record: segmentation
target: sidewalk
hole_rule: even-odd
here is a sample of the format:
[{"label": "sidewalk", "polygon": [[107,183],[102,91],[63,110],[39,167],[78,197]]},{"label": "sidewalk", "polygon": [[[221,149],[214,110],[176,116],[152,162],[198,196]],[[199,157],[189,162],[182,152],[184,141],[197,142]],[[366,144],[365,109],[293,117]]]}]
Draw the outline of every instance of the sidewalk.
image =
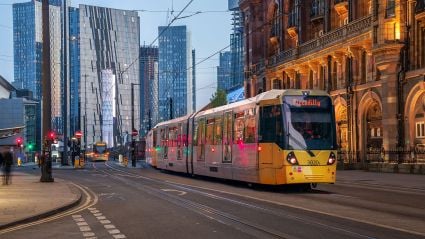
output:
[{"label": "sidewalk", "polygon": [[40,183],[40,176],[36,176],[20,172],[16,171],[12,171],[12,185],[0,185],[0,230],[19,224],[37,220],[59,212],[64,211],[78,204],[81,199],[81,192],[74,186],[63,180],[55,178],[55,182],[51,183]]},{"label": "sidewalk", "polygon": [[344,183],[358,183],[371,185],[375,186],[380,185],[384,186],[399,187],[416,189],[425,190],[425,175],[411,174],[389,173],[372,172],[360,170],[338,170],[336,174],[337,182]]}]

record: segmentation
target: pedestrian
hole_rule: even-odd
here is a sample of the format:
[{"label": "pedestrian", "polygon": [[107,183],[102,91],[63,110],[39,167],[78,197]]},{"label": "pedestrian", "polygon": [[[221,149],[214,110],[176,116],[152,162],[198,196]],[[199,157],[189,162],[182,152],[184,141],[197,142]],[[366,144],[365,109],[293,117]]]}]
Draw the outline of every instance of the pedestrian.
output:
[{"label": "pedestrian", "polygon": [[11,178],[11,170],[13,163],[13,156],[11,152],[8,151],[4,153],[4,160],[3,158],[4,164],[3,168],[4,170],[4,179],[3,184],[7,185],[12,183]]},{"label": "pedestrian", "polygon": [[[3,171],[4,169],[4,159],[3,154],[4,153],[0,152],[0,169]],[[4,173],[2,174],[3,184],[5,184],[5,175]]]}]

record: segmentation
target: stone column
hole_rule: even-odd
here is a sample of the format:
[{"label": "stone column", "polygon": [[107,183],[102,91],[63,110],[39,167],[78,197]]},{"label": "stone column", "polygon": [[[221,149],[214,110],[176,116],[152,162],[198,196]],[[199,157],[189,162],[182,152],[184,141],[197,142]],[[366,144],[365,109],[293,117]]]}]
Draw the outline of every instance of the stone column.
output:
[{"label": "stone column", "polygon": [[[388,44],[374,50],[373,51],[375,58],[376,65],[380,72],[381,72],[380,79],[382,83],[381,93],[382,101],[382,116],[383,138],[383,146],[385,150],[395,149],[397,146],[397,134],[398,130],[397,123],[397,80],[399,65],[400,51],[403,45],[401,44]],[[389,155],[385,153],[385,160],[390,160]]]}]

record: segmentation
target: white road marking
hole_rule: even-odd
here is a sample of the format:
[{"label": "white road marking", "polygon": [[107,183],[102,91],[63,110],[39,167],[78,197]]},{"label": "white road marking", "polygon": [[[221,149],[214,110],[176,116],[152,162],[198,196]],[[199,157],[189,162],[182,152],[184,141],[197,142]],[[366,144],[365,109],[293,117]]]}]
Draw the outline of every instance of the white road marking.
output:
[{"label": "white road marking", "polygon": [[109,224],[112,222],[108,220],[100,220],[100,223],[105,224]]},{"label": "white road marking", "polygon": [[95,233],[91,232],[84,232],[83,235],[85,237],[91,237],[95,236]]},{"label": "white road marking", "polygon": [[90,212],[95,213],[99,213],[101,211],[97,210],[93,210]]},{"label": "white road marking", "polygon": [[85,222],[78,222],[77,225],[80,226],[87,226],[89,225]]},{"label": "white road marking", "polygon": [[96,214],[92,214],[97,217],[98,216],[102,216],[102,213],[94,213]]},{"label": "white road marking", "polygon": [[84,218],[75,218],[73,219],[77,222],[84,222],[85,221]]},{"label": "white road marking", "polygon": [[121,239],[126,238],[126,236],[122,234],[116,234],[118,235],[114,235],[112,236],[116,239]]},{"label": "white road marking", "polygon": [[109,230],[107,231],[111,234],[118,234],[121,232],[117,229],[111,229],[113,230]]},{"label": "white road marking", "polygon": [[88,208],[88,210],[92,211],[93,210],[98,210],[95,208]]},{"label": "white road marking", "polygon": [[83,216],[79,215],[72,215],[73,218],[81,218]]},{"label": "white road marking", "polygon": [[114,229],[117,228],[113,225],[111,224],[107,224],[109,225],[104,225],[105,229]]},{"label": "white road marking", "polygon": [[173,189],[161,189],[162,191],[171,192],[178,192],[180,196],[187,194],[187,192]]},{"label": "white road marking", "polygon": [[106,217],[104,216],[100,216],[96,217],[98,220],[106,220]]},{"label": "white road marking", "polygon": [[88,232],[92,230],[91,229],[89,226],[81,226],[79,227],[80,231],[84,232]]}]

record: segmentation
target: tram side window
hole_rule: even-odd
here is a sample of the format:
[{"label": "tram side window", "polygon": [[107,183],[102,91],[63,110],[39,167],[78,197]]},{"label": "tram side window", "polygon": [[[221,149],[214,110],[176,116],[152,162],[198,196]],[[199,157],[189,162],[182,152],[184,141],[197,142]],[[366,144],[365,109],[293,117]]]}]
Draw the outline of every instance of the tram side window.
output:
[{"label": "tram side window", "polygon": [[198,139],[199,129],[199,125],[197,121],[195,121],[194,123],[194,127],[193,142],[193,146],[198,146]]},{"label": "tram side window", "polygon": [[236,144],[243,143],[244,141],[244,112],[240,112],[242,113],[238,113],[234,114],[235,118],[234,123],[234,143]]},{"label": "tram side window", "polygon": [[168,145],[169,147],[173,147],[177,145],[175,145],[176,139],[176,133],[177,129],[174,127],[175,128],[171,128],[169,129],[168,140]]},{"label": "tram side window", "polygon": [[256,130],[255,123],[256,125],[255,118],[255,109],[250,109],[246,111],[245,128],[245,143],[255,143],[255,134]]},{"label": "tram side window", "polygon": [[266,143],[277,143],[279,146],[284,147],[283,127],[281,110],[281,106],[266,106],[260,108],[260,120],[259,124],[260,130],[260,134],[259,141]]},{"label": "tram side window", "polygon": [[208,119],[207,122],[207,127],[206,140],[206,144],[211,145],[214,143],[214,119]]},{"label": "tram side window", "polygon": [[220,117],[215,119],[214,128],[214,145],[221,145],[222,143],[222,118]]}]

